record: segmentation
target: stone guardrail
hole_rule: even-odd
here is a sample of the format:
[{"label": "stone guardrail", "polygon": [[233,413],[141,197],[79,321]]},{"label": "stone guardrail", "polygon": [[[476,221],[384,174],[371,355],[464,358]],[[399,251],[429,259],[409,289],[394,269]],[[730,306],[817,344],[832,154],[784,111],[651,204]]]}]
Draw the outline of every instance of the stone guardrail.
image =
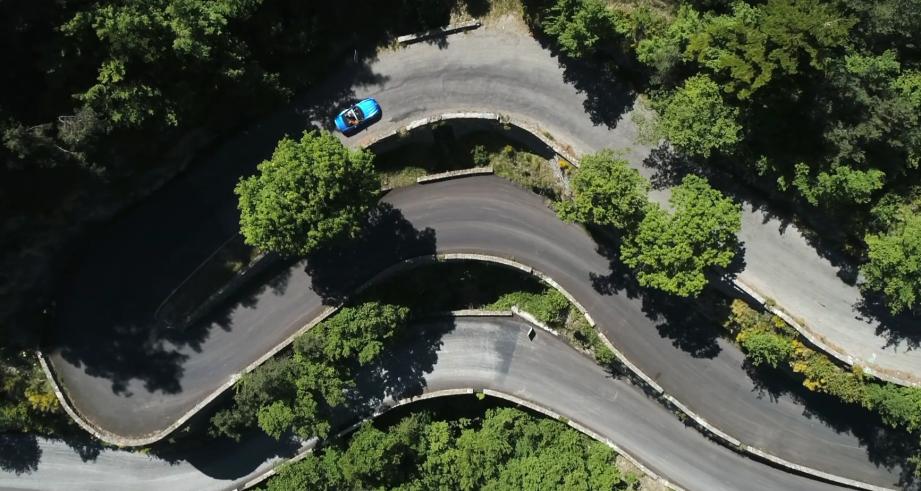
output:
[{"label": "stone guardrail", "polygon": [[430,174],[417,178],[417,184],[422,184],[447,180],[457,178],[476,175],[489,175],[493,174],[493,169],[490,165],[483,167],[479,167],[443,172],[442,173]]},{"label": "stone guardrail", "polygon": [[921,382],[915,377],[908,373],[885,370],[878,370],[861,363],[852,356],[846,353],[822,336],[789,314],[773,301],[767,298],[756,290],[737,278],[733,278],[732,283],[738,290],[759,304],[765,309],[780,318],[786,323],[794,328],[813,347],[848,366],[858,366],[863,373],[893,384],[915,387],[921,387]]},{"label": "stone guardrail", "polygon": [[[864,373],[885,381],[901,385],[921,387],[921,381],[914,379],[908,374],[881,371],[858,363],[853,356],[847,354],[786,312],[772,301],[765,297],[738,278],[732,278],[731,282],[736,289],[765,309],[778,316],[800,333],[809,344],[820,351],[831,356],[847,366],[859,365]],[[576,155],[557,142],[551,135],[536,124],[522,119],[496,113],[482,112],[450,112],[413,121],[401,129],[376,137],[370,145],[398,134],[443,121],[466,119],[491,120],[517,127],[527,132],[538,139],[560,157],[575,167],[579,168],[579,160]]]},{"label": "stone guardrail", "polygon": [[[602,331],[597,330],[599,337],[615,355],[619,361],[669,404],[695,422],[696,426],[726,445],[731,449],[744,452],[758,459],[787,470],[814,477],[826,481],[854,488],[875,491],[891,489],[839,476],[788,461],[740,441],[717,428],[666,392],[663,388],[635,365],[609,341]],[[560,292],[581,312],[592,327],[597,326],[583,306],[566,290],[546,274],[529,266],[511,259],[481,254],[439,254],[439,260],[467,260],[499,263],[522,271],[537,277]]]},{"label": "stone guardrail", "polygon": [[400,36],[396,38],[397,43],[403,45],[410,44],[429,39],[444,36],[455,33],[479,28],[482,24],[479,20],[475,19],[462,23],[452,24],[447,26],[418,33]]},{"label": "stone guardrail", "polygon": [[516,127],[526,132],[537,139],[561,158],[576,167],[579,167],[579,160],[574,153],[555,140],[549,132],[543,129],[536,123],[514,116],[499,113],[468,111],[459,111],[455,112],[446,112],[412,121],[400,128],[380,134],[375,134],[368,140],[362,142],[362,147],[369,147],[390,138],[413,131],[422,127],[436,124],[441,122],[455,120],[477,120],[494,121],[500,124]]}]

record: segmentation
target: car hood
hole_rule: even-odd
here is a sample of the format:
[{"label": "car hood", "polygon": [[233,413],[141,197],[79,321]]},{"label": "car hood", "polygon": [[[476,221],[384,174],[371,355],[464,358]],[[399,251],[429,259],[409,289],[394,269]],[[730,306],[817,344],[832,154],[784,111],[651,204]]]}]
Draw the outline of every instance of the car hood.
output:
[{"label": "car hood", "polygon": [[366,119],[370,118],[376,115],[380,112],[380,107],[375,99],[371,98],[360,101],[356,104],[361,110],[364,114]]}]

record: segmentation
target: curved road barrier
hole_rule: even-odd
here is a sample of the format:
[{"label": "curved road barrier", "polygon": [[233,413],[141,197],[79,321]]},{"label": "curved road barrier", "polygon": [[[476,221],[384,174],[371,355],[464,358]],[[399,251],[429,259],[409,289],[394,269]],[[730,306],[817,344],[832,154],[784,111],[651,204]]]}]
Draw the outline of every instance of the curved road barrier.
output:
[{"label": "curved road barrier", "polygon": [[[404,188],[389,193],[385,198],[396,218],[378,236],[373,232],[348,255],[322,261],[328,268],[312,269],[301,262],[287,269],[284,292],[261,288],[252,301],[230,306],[216,317],[229,319],[228,331],[210,327],[212,345],[202,345],[200,366],[208,368],[207,357],[216,356],[226,364],[225,350],[238,351],[236,332],[245,335],[247,328],[260,335],[243,337],[247,343],[264,343],[252,349],[260,355],[243,366],[246,371],[284,347],[297,335],[332,313],[334,307],[324,304],[322,295],[336,292],[331,284],[341,279],[380,270],[384,276],[412,267],[423,258],[470,259],[497,257],[496,261],[534,273],[561,290],[582,309],[605,337],[613,342],[625,363],[658,392],[668,392],[667,400],[728,441],[777,459],[778,463],[800,465],[803,471],[824,477],[835,476],[880,486],[897,481],[892,469],[880,468],[867,460],[866,452],[852,435],[804,416],[802,404],[783,395],[768,401],[742,387],[752,383],[741,366],[744,356],[730,343],[713,340],[717,353],[703,357],[689,353],[658,333],[659,320],[644,313],[641,298],[617,292],[609,260],[581,227],[559,221],[538,197],[494,176],[478,176]],[[203,405],[200,398],[137,393],[127,398],[112,393],[104,380],[88,377],[82,369],[67,371],[68,396],[81,413],[102,417],[110,427],[131,427],[146,423],[149,432],[121,441],[151,441],[150,433],[161,437],[176,427],[176,418],[186,418]],[[208,401],[230,386],[239,375],[225,379],[208,370]],[[160,400],[172,402],[183,397],[191,403],[183,412],[166,412]],[[679,330],[693,330],[693,326],[679,326]]]},{"label": "curved road barrier", "polygon": [[[622,453],[639,461],[651,475],[665,476],[679,488],[708,490],[800,490],[804,491],[840,489],[834,485],[765,465],[717,443],[677,419],[674,414],[630,381],[613,375],[558,338],[541,331],[531,340],[527,334],[531,325],[516,317],[464,317],[452,319],[433,319],[413,323],[411,334],[395,345],[384,369],[419,374],[412,378],[420,388],[416,395],[469,390],[507,397],[546,414],[565,416],[575,428],[617,445]],[[75,452],[48,444],[33,473],[18,475],[11,471],[0,472],[0,486],[21,489],[70,489],[88,487],[102,491],[128,489],[142,491],[168,488],[177,491],[239,488],[299,452],[287,443],[277,443],[263,435],[253,434],[236,445],[222,446],[220,453],[204,447],[189,455],[171,453],[171,461],[159,461],[155,456],[104,449],[99,456],[84,462]],[[390,394],[390,388],[372,388],[371,401]],[[385,408],[393,404],[383,400],[383,406],[370,406]]]}]

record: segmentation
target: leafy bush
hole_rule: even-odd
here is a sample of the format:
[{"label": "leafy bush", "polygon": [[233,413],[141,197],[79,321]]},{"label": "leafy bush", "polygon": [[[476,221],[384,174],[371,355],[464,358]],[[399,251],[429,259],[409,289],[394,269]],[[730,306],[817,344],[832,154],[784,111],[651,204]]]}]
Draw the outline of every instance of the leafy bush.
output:
[{"label": "leafy bush", "polygon": [[642,219],[648,200],[649,183],[625,160],[608,149],[594,154],[584,156],[571,181],[573,196],[571,200],[562,202],[557,205],[557,212],[564,220],[612,226],[620,230],[631,229]]},{"label": "leafy bush", "polygon": [[507,310],[516,305],[523,310],[533,315],[540,321],[551,327],[557,328],[562,327],[565,322],[570,309],[570,304],[567,298],[555,289],[547,289],[543,293],[515,292],[505,294],[487,308],[498,310]]},{"label": "leafy bush", "polygon": [[647,206],[646,212],[636,231],[627,234],[621,246],[620,257],[625,264],[637,272],[637,279],[640,285],[656,288],[668,293],[685,297],[698,295],[707,284],[706,269],[714,266],[727,267],[735,257],[737,245],[737,235],[741,228],[741,207],[718,191],[712,188],[705,179],[694,175],[687,175],[678,187],[674,188],[670,201],[675,210],[672,214],[653,203]]},{"label": "leafy bush", "polygon": [[554,199],[558,198],[561,193],[560,186],[556,177],[545,159],[537,155],[517,150],[511,146],[507,145],[495,154],[478,157],[475,146],[473,156],[475,160],[486,158],[488,163],[492,165],[495,174],[503,177],[538,194]]},{"label": "leafy bush", "polygon": [[310,455],[298,462],[284,467],[267,484],[267,490],[312,489],[322,490],[359,489],[621,489],[632,488],[638,478],[622,473],[615,465],[616,454],[604,444],[594,441],[557,421],[531,416],[516,408],[489,409],[482,418],[438,420],[428,413],[418,413],[405,417],[393,426],[382,430],[367,422],[348,440]]},{"label": "leafy bush", "polygon": [[10,354],[2,353],[2,363],[0,377],[0,432],[13,432],[36,433],[48,435],[60,432],[70,421],[65,416],[51,385],[31,351]]},{"label": "leafy bush", "polygon": [[345,392],[355,384],[351,369],[356,365],[368,365],[376,359],[384,348],[386,342],[408,322],[409,313],[407,308],[370,302],[355,306],[347,307],[295,340],[293,353],[273,358],[242,378],[235,386],[232,406],[216,413],[211,420],[211,434],[230,436],[238,440],[244,431],[257,426],[267,434],[277,439],[288,432],[293,432],[302,438],[325,437],[330,429],[329,417],[333,408],[346,402]]},{"label": "leafy bush", "polygon": [[605,44],[619,39],[625,31],[624,21],[618,11],[611,10],[603,0],[558,0],[555,4],[548,9],[547,16],[542,25],[545,32],[554,37],[564,53],[573,57],[581,57],[588,56]]},{"label": "leafy bush", "polygon": [[868,249],[868,262],[860,268],[865,278],[865,287],[868,291],[882,293],[891,312],[898,313],[904,311],[917,311],[921,303],[921,215],[916,215],[895,226],[889,232],[882,234],[869,234],[866,238]]},{"label": "leafy bush", "polygon": [[286,137],[279,142],[271,159],[258,164],[258,174],[240,180],[235,189],[239,202],[241,231],[246,243],[266,251],[273,251],[288,255],[306,255],[323,245],[342,237],[353,237],[358,234],[366,214],[376,201],[379,182],[372,163],[373,155],[367,150],[348,150],[336,137],[329,133],[305,132],[298,142]]},{"label": "leafy bush", "polygon": [[794,331],[779,318],[768,313],[758,313],[739,300],[735,300],[732,305],[732,313],[726,324],[755,364],[766,363],[776,368],[786,363],[792,371],[802,376],[802,385],[810,390],[830,395],[848,403],[858,404],[869,410],[877,412],[886,424],[912,431],[921,430],[921,389],[882,382],[865,376],[857,365],[851,371],[843,369],[823,354],[809,348],[797,339]]},{"label": "leafy bush", "polygon": [[696,75],[686,80],[680,88],[666,97],[653,99],[653,106],[660,114],[654,125],[653,134],[666,139],[677,148],[689,154],[707,157],[714,151],[728,151],[741,140],[742,127],[739,123],[739,110],[725,102],[718,84],[705,75]]}]

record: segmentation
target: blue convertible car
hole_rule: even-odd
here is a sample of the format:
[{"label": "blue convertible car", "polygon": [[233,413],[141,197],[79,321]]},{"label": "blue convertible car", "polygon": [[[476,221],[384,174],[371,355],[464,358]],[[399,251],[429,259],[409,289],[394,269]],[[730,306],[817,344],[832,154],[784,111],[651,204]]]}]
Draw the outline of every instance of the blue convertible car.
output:
[{"label": "blue convertible car", "polygon": [[367,98],[342,111],[335,117],[334,121],[338,130],[344,134],[349,134],[358,130],[366,126],[380,117],[381,113],[381,108],[375,99],[371,98]]}]

